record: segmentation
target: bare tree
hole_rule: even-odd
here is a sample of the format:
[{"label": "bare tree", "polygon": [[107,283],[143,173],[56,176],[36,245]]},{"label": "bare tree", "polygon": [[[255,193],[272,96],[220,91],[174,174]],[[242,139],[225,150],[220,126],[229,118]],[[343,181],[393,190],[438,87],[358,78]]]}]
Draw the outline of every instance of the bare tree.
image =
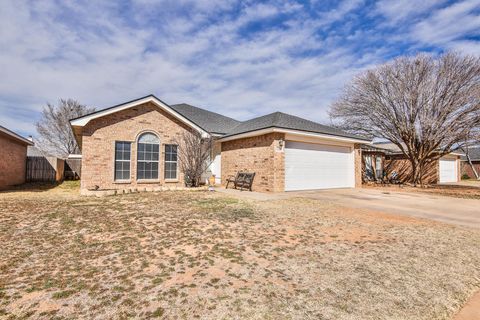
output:
[{"label": "bare tree", "polygon": [[478,139],[480,123],[480,56],[466,56],[456,53],[448,53],[436,58],[430,55],[420,54],[414,57],[402,57],[357,76],[345,89],[341,97],[331,107],[330,114],[335,123],[347,130],[368,136],[387,139],[399,147],[412,165],[412,184],[422,184],[423,171],[433,162],[443,156],[464,146],[470,139]]},{"label": "bare tree", "polygon": [[39,136],[39,143],[38,147],[44,151],[50,154],[63,157],[68,156],[68,154],[76,154],[80,151],[70,126],[69,120],[95,111],[95,108],[86,106],[81,104],[75,100],[71,99],[60,99],[58,105],[53,105],[49,103],[43,108],[42,117],[36,124],[36,128]]},{"label": "bare tree", "polygon": [[213,142],[212,138],[203,138],[198,132],[184,132],[176,142],[178,146],[177,154],[180,171],[184,174],[185,180],[185,184],[188,186],[195,187],[200,185],[202,174],[205,172],[211,161],[211,157],[213,146]]}]

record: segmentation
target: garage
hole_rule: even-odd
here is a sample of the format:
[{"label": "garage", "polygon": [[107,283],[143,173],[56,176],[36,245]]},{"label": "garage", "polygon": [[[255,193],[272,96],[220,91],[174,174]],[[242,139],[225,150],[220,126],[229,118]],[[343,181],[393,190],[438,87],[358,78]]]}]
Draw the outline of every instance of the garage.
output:
[{"label": "garage", "polygon": [[456,159],[441,158],[439,161],[439,179],[440,183],[455,182],[457,182],[457,163]]},{"label": "garage", "polygon": [[292,141],[286,141],[285,148],[285,190],[288,191],[339,188],[347,188],[354,187],[354,156],[351,147],[345,146],[309,143]]}]

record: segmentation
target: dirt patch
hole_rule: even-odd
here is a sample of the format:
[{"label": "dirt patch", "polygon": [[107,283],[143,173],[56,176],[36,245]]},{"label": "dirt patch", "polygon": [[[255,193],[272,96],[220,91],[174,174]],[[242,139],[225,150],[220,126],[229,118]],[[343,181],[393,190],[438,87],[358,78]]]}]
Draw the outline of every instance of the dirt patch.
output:
[{"label": "dirt patch", "polygon": [[21,191],[0,194],[0,240],[2,247],[0,258],[0,318],[35,318],[117,319],[128,318],[216,319],[220,318],[271,319],[447,319],[454,314],[472,291],[480,286],[480,254],[478,247],[480,232],[428,221],[367,210],[359,210],[304,198],[269,201],[240,200],[209,192],[169,192],[134,194],[96,199],[79,197],[75,191],[49,189],[41,192]]}]

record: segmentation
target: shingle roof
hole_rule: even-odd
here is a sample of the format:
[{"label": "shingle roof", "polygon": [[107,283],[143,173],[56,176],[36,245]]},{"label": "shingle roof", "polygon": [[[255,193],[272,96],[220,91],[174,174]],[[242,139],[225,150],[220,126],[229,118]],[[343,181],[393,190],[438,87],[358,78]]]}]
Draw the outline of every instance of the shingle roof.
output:
[{"label": "shingle roof", "polygon": [[[480,161],[480,146],[473,146],[468,148],[468,152],[469,156],[472,161]],[[462,160],[467,160],[467,159],[466,155],[461,157]]]},{"label": "shingle roof", "polygon": [[274,127],[278,128],[304,131],[351,138],[365,140],[369,140],[369,139],[348,133],[336,128],[320,124],[315,122],[291,115],[280,112],[275,112],[270,114],[252,119],[241,123],[227,133],[226,137],[248,132]]},{"label": "shingle roof", "polygon": [[[372,143],[376,146],[387,150],[394,153],[402,153],[401,149],[396,145],[394,143],[387,141],[389,142],[378,142]],[[404,143],[403,145],[405,146]]]},{"label": "shingle roof", "polygon": [[170,105],[170,107],[180,114],[184,117],[193,122],[199,126],[206,131],[212,133],[225,134],[229,132],[232,128],[238,126],[241,122],[231,118],[200,108],[187,104],[183,103],[181,104]]},{"label": "shingle roof", "polygon": [[[139,104],[148,99],[154,99],[160,103],[168,107],[190,122],[204,131],[213,134],[219,134],[225,136],[230,136],[253,131],[276,127],[274,128],[290,129],[308,132],[317,133],[363,140],[371,140],[360,136],[350,134],[339,129],[324,125],[298,117],[279,112],[277,112],[242,122],[213,112],[184,103],[180,104],[169,105],[160,100],[153,95],[147,96],[105,109],[99,110],[81,117],[70,120],[72,126],[84,126],[88,121],[81,123],[79,121],[94,117],[101,117],[102,115],[114,112],[116,108],[125,108],[125,106]],[[78,133],[74,130],[76,139],[78,137]]]},{"label": "shingle roof", "polygon": [[27,156],[32,157],[51,157],[53,156],[47,153],[46,153],[35,146],[28,146],[27,149]]}]

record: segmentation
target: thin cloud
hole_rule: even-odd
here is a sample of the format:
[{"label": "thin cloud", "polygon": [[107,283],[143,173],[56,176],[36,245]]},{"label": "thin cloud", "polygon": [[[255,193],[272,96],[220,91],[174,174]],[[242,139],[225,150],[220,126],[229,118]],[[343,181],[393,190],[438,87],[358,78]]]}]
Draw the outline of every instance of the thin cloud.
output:
[{"label": "thin cloud", "polygon": [[[294,1],[275,0],[259,2],[171,0],[165,1],[137,0],[123,3],[82,1],[77,2],[38,1],[20,2],[11,0],[0,3],[0,68],[6,81],[0,82],[0,124],[25,134],[34,134],[34,123],[46,101],[54,103],[60,98],[74,98],[85,104],[102,108],[154,92],[168,103],[187,102],[243,120],[277,110],[328,123],[327,110],[342,88],[355,74],[391,58],[411,51],[457,49],[474,52],[480,43],[472,38],[478,18],[469,1],[453,5],[427,1],[415,12],[408,1],[370,3],[359,0],[349,0],[326,4],[322,2],[306,4]],[[467,19],[463,27],[457,26],[449,31],[431,31],[453,19]],[[396,27],[407,19],[414,21],[412,28]]]}]

